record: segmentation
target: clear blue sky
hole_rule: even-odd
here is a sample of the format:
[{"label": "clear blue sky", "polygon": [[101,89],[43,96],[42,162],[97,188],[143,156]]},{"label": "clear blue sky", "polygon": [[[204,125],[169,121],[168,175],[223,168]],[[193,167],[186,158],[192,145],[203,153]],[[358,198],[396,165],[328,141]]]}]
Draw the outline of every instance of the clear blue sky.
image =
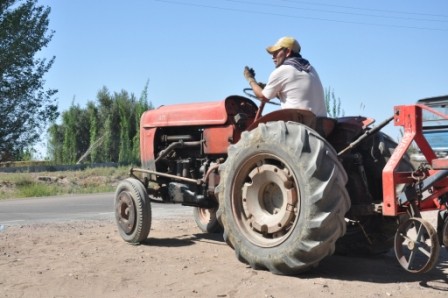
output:
[{"label": "clear blue sky", "polygon": [[[409,0],[334,0],[300,1],[253,0],[229,1],[191,0],[138,0],[134,1],[102,0],[89,1],[83,0],[70,1],[40,0],[39,4],[51,6],[50,26],[55,32],[53,40],[41,54],[46,57],[56,56],[55,64],[45,78],[47,87],[58,89],[59,111],[67,110],[72,102],[84,108],[87,100],[95,100],[98,91],[105,85],[111,92],[125,90],[139,96],[149,79],[149,98],[155,107],[168,104],[219,100],[234,94],[242,94],[242,89],[248,86],[242,74],[245,64],[254,67],[258,81],[266,82],[274,66],[265,48],[284,35],[296,36],[302,47],[302,55],[316,67],[325,88],[331,87],[341,100],[345,115],[365,115],[375,118],[378,123],[392,115],[394,105],[413,103],[420,98],[448,94],[448,0],[413,1]],[[385,131],[395,138],[398,133],[390,124]]]}]

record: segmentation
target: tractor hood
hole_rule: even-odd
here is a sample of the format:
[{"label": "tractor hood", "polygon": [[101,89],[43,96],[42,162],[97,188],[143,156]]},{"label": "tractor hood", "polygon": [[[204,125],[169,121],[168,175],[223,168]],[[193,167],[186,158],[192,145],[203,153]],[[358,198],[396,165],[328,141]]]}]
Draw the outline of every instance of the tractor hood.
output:
[{"label": "tractor hood", "polygon": [[241,105],[241,101],[256,109],[256,107],[249,99],[238,96],[230,96],[223,100],[212,102],[191,103],[162,106],[156,109],[147,111],[141,117],[141,128],[162,127],[187,126],[200,126],[221,125],[227,122],[229,114],[233,114],[233,110]]}]

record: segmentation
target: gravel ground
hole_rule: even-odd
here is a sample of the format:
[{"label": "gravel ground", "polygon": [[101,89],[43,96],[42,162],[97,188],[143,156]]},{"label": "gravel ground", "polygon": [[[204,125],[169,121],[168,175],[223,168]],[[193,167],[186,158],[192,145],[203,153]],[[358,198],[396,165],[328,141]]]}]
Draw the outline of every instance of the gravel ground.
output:
[{"label": "gravel ground", "polygon": [[148,240],[143,245],[133,246],[125,243],[118,234],[115,224],[109,219],[3,227],[0,233],[0,297],[7,297],[345,297],[448,297],[448,253],[443,247],[438,264],[431,272],[421,275],[410,274],[401,268],[392,252],[371,258],[360,258],[333,256],[324,259],[316,269],[298,276],[278,276],[266,271],[255,271],[237,260],[232,249],[223,242],[221,234],[201,234],[192,218],[176,219],[154,219]]}]

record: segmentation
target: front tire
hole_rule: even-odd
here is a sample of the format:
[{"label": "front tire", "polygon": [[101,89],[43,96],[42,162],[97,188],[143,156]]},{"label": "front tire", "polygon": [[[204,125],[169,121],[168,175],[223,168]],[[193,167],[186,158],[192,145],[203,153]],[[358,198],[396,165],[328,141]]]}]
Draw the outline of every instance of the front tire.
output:
[{"label": "front tire", "polygon": [[194,219],[198,227],[202,232],[207,233],[218,233],[222,232],[222,228],[220,224],[217,219],[216,212],[217,212],[217,208],[210,208],[212,209],[198,207],[194,207],[193,212]]},{"label": "front tire", "polygon": [[234,249],[238,259],[248,264],[255,269],[267,269],[276,274],[296,274],[317,266],[320,260],[334,252],[336,240],[344,234],[346,227],[344,216],[351,204],[345,186],[347,176],[333,149],[318,133],[299,123],[278,121],[261,124],[252,131],[243,133],[240,141],[229,148],[228,157],[225,163],[220,167],[221,183],[218,187],[219,203],[218,217],[224,228],[224,239]]},{"label": "front tire", "polygon": [[123,240],[132,244],[138,244],[147,239],[151,225],[151,205],[144,185],[138,180],[134,178],[127,178],[119,183],[116,190],[114,203],[115,217],[119,233]]}]

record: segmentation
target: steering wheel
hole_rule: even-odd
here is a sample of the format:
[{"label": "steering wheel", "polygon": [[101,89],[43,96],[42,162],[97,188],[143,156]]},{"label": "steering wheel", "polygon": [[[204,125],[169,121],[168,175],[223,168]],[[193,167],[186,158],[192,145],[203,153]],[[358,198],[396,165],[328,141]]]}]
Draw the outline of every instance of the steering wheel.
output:
[{"label": "steering wheel", "polygon": [[[254,95],[253,90],[252,88],[244,88],[243,91],[247,96],[253,99],[255,99],[261,101],[259,98]],[[281,104],[279,103],[273,102],[271,101],[267,101],[266,103],[279,106]]]}]

